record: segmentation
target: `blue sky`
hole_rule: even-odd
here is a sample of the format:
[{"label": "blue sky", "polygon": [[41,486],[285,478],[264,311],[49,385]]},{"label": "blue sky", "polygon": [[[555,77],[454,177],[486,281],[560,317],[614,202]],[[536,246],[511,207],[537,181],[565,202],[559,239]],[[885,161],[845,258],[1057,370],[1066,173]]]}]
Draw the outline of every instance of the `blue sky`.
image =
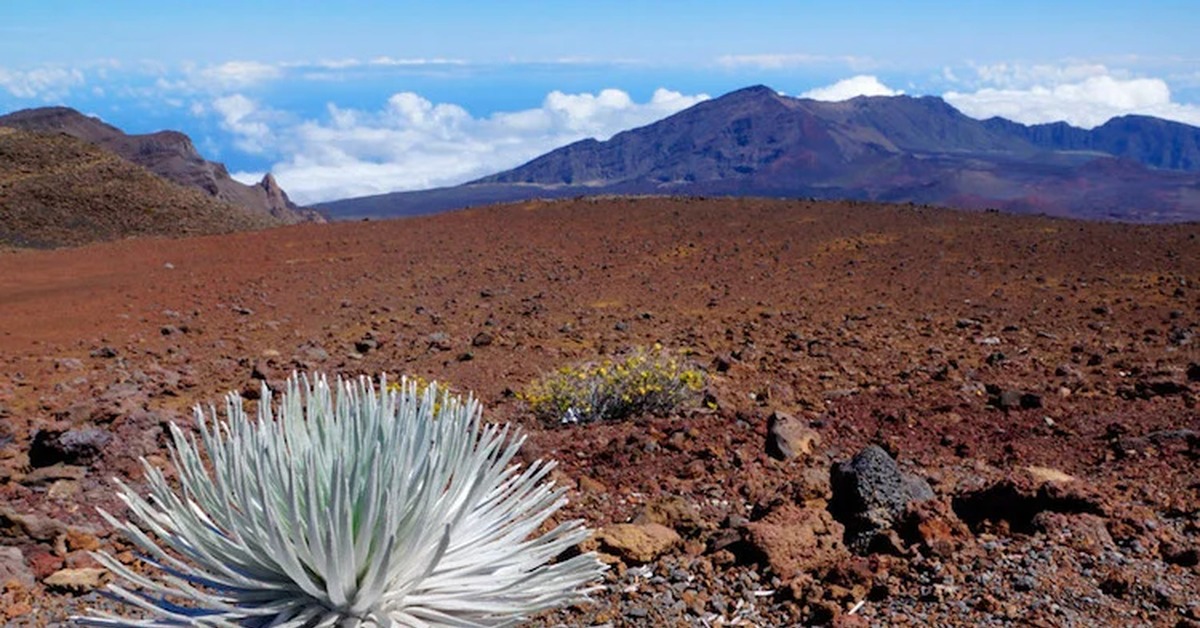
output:
[{"label": "blue sky", "polygon": [[1193,2],[759,2],[665,1],[351,2],[209,0],[202,2],[3,0],[0,4],[0,112],[55,103],[72,106],[135,133],[173,127],[191,135],[202,152],[249,180],[270,169],[299,201],[311,202],[352,195],[453,184],[513,166],[564,143],[645,124],[702,100],[746,85],[764,83],[788,94],[838,100],[858,94],[939,95],[972,116],[1002,115],[1029,123],[1061,119],[1091,127],[1113,116],[1135,111],[1200,124],[1200,21]]}]

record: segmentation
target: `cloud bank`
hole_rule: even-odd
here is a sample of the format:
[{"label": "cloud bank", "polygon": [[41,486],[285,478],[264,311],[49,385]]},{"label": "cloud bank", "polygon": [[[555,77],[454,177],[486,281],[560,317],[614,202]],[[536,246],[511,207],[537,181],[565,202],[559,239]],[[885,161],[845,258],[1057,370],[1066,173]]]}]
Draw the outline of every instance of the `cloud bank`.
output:
[{"label": "cloud bank", "polygon": [[[218,116],[222,127],[233,135],[240,149],[274,158],[271,171],[296,202],[306,204],[347,197],[452,185],[514,167],[557,147],[586,138],[606,139],[617,132],[650,123],[709,98],[706,94],[690,95],[659,88],[647,102],[636,102],[623,90],[607,89],[595,94],[550,92],[539,107],[476,118],[458,104],[434,103],[411,91],[394,94],[379,111],[368,111],[327,105],[327,119],[291,122],[282,114],[239,94],[215,99],[206,110]],[[240,180],[253,181],[262,177],[260,172],[235,173]]]},{"label": "cloud bank", "polygon": [[801,97],[822,101],[838,102],[851,99],[860,96],[894,96],[903,94],[903,91],[893,90],[882,83],[877,77],[869,75],[860,75],[839,81],[831,85],[812,89],[800,94]]},{"label": "cloud bank", "polygon": [[948,91],[943,95],[944,99],[967,115],[977,118],[999,116],[1027,124],[1063,121],[1085,128],[1097,127],[1115,116],[1131,114],[1149,115],[1200,126],[1200,106],[1173,102],[1169,85],[1160,78],[1132,78],[1109,70],[1101,65],[1080,65],[1057,68],[1051,66],[1013,67],[1000,65],[976,68],[979,78],[986,86],[971,92]]},{"label": "cloud bank", "polygon": [[734,69],[741,68],[749,68],[765,70],[776,70],[827,65],[843,65],[852,68],[864,68],[874,65],[874,61],[870,57],[850,56],[834,56],[803,53],[768,53],[766,54],[738,54],[724,55],[716,58],[716,63],[721,66]]},{"label": "cloud bank", "polygon": [[7,91],[13,96],[24,99],[36,99],[53,100],[69,93],[72,88],[81,86],[86,82],[83,70],[48,66],[25,70],[10,70],[0,66],[0,87]]}]

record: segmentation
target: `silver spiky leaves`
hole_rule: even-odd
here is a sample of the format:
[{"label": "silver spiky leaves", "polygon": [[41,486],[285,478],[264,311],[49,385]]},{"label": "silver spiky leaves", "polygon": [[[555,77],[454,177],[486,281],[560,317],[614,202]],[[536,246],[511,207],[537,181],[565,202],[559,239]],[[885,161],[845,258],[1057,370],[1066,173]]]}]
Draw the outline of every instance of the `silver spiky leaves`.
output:
[{"label": "silver spiky leaves", "polygon": [[538,535],[547,519],[565,503],[564,491],[546,480],[554,463],[538,461],[523,469],[512,461],[524,439],[506,426],[483,425],[478,401],[449,395],[432,384],[422,390],[411,380],[376,388],[369,379],[337,380],[332,388],[324,376],[289,378],[276,415],[266,385],[255,420],[248,417],[237,394],[226,397],[226,420],[197,406],[198,440],[171,423],[171,455],[179,485],[173,490],[160,470],[142,460],[150,494],[148,500],[118,480],[119,494],[137,523],[123,522],[102,511],[101,515],[145,553],[144,560],[158,570],[151,576],[138,573],[104,553],[96,559],[133,587],[110,585],[111,593],[146,612],[147,619],[133,621],[102,612],[77,621],[98,626],[510,626],[529,614],[580,600],[604,568],[591,553],[551,563],[589,534],[580,521],[562,523]]}]

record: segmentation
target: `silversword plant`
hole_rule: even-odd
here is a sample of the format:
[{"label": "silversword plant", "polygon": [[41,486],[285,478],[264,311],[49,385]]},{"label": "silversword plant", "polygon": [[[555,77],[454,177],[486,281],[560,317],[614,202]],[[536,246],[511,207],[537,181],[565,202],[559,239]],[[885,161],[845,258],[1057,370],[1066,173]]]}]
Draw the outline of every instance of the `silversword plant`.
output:
[{"label": "silversword plant", "polygon": [[478,401],[448,395],[432,383],[419,392],[414,381],[376,387],[366,378],[329,384],[325,376],[292,376],[276,409],[264,384],[256,420],[248,417],[237,394],[227,396],[225,420],[197,405],[198,438],[171,424],[171,457],[179,483],[174,489],[160,470],[142,460],[150,494],[148,499],[118,480],[119,493],[135,522],[122,522],[102,510],[103,517],[146,554],[142,560],[155,569],[147,576],[102,553],[96,559],[131,586],[109,585],[112,594],[146,612],[147,619],[126,619],[102,612],[76,621],[98,626],[511,626],[532,613],[581,600],[604,568],[592,553],[553,562],[589,534],[580,521],[570,521],[539,534],[549,517],[565,503],[564,491],[546,480],[554,463],[539,461],[523,469],[512,461],[524,439],[507,426],[483,425]]}]

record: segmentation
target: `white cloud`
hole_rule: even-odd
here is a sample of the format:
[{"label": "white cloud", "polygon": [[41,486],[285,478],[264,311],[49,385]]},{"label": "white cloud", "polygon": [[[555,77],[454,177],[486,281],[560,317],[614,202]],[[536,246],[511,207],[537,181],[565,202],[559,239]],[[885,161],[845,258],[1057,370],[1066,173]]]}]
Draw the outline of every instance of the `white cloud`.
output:
[{"label": "white cloud", "polygon": [[438,58],[395,58],[387,56],[379,56],[370,60],[368,64],[374,66],[413,66],[436,65],[465,65],[467,61],[460,59],[436,57]]},{"label": "white cloud", "polygon": [[903,94],[903,91],[894,90],[881,83],[877,77],[868,75],[860,75],[839,81],[831,85],[812,89],[801,94],[800,97],[823,101],[842,101],[861,96],[894,96]]},{"label": "white cloud", "polygon": [[51,100],[62,97],[69,93],[71,88],[83,85],[86,81],[82,70],[48,66],[25,70],[11,70],[0,67],[0,88],[4,89],[17,98]]},{"label": "white cloud", "polygon": [[1131,114],[1149,115],[1200,126],[1200,106],[1173,102],[1170,88],[1164,80],[1156,78],[1129,78],[1120,72],[1111,72],[1099,65],[1076,65],[1056,69],[1050,66],[1035,66],[1031,69],[1000,65],[977,70],[985,81],[999,86],[987,86],[972,92],[951,91],[944,94],[944,99],[967,115],[978,118],[997,116],[1028,124],[1062,121],[1085,128],[1097,127],[1115,116]]},{"label": "white cloud", "polygon": [[846,56],[834,56],[800,53],[768,53],[766,54],[736,54],[719,56],[716,60],[717,64],[729,68],[736,68],[747,67],[770,70],[823,65],[844,65],[854,68],[865,68],[873,65],[874,61],[868,57]]},{"label": "white cloud", "polygon": [[1071,62],[1063,64],[1036,64],[1004,63],[991,64],[972,64],[969,68],[975,72],[975,79],[970,82],[977,85],[1005,89],[1026,89],[1038,86],[1054,85],[1079,82],[1093,77],[1110,76],[1117,78],[1130,78],[1122,71],[1111,71],[1102,64],[1086,62]]},{"label": "white cloud", "polygon": [[193,81],[199,81],[201,86],[225,89],[238,89],[280,78],[283,73],[279,66],[255,61],[232,61],[203,68],[194,73]]},{"label": "white cloud", "polygon": [[271,128],[265,118],[269,116],[269,110],[264,110],[254,101],[241,94],[233,94],[212,100],[211,107],[221,118],[221,126],[234,135],[236,147],[249,153],[262,154],[268,152],[271,148],[274,140]]},{"label": "white cloud", "polygon": [[[664,89],[657,90],[648,102],[638,103],[622,90],[608,89],[595,94],[568,94],[557,91],[548,94],[539,108],[475,117],[458,105],[432,102],[413,92],[395,93],[379,111],[366,111],[329,105],[327,118],[282,126],[271,122],[274,113],[241,95],[214,100],[211,107],[242,148],[266,150],[268,141],[284,157],[270,168],[280,183],[297,202],[310,203],[361,195],[453,185],[510,168],[560,146],[589,137],[605,139],[622,130],[647,124],[709,98],[705,95],[686,95]],[[262,173],[235,173],[240,180],[258,180]]]}]

